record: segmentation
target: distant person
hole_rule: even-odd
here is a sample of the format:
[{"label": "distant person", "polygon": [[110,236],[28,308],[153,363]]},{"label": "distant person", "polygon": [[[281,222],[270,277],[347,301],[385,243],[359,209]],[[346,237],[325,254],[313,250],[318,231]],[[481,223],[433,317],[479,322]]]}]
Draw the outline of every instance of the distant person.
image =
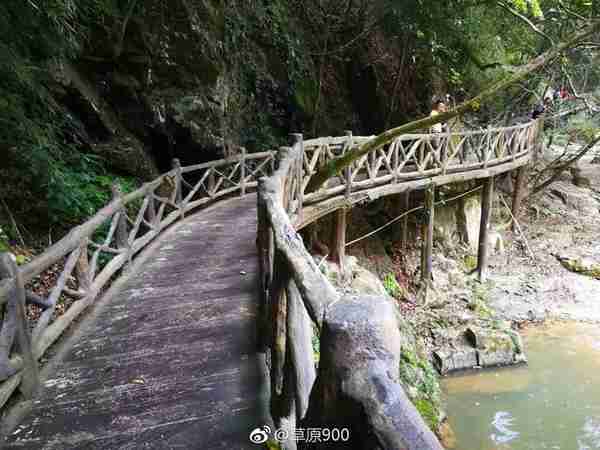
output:
[{"label": "distant person", "polygon": [[537,119],[545,113],[547,109],[551,107],[551,98],[546,97],[543,103],[538,103],[535,107],[531,115],[532,119]]},{"label": "distant person", "polygon": [[[445,103],[442,99],[437,99],[437,98],[433,100],[432,110],[429,116],[433,118],[438,115],[447,111],[447,107]],[[431,133],[444,133],[448,132],[448,125],[444,122],[440,122],[431,126]]]}]

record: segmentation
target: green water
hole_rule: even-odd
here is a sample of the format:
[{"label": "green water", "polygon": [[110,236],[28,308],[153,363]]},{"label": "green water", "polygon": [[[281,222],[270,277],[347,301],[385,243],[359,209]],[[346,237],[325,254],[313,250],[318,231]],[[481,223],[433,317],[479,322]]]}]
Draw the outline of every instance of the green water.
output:
[{"label": "green water", "polygon": [[600,326],[581,324],[561,324],[525,332],[524,338],[526,353],[529,361],[528,365],[517,368],[478,372],[444,379],[443,384],[451,426],[455,434],[456,442],[453,448],[459,450],[536,450],[540,449],[563,450],[600,450]]}]

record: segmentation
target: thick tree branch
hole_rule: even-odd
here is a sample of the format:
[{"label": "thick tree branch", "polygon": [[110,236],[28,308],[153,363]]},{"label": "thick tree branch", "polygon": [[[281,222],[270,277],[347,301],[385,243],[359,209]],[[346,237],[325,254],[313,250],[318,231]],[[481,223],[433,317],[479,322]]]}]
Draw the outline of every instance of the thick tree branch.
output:
[{"label": "thick tree branch", "polygon": [[550,36],[545,33],[535,25],[532,21],[522,14],[505,3],[501,1],[497,3],[500,7],[504,9],[519,19],[524,22],[536,33],[549,41],[554,46],[554,42]]},{"label": "thick tree branch", "polygon": [[584,156],[593,148],[600,142],[600,135],[598,135],[590,142],[579,152],[574,156],[566,161],[558,167],[554,169],[554,173],[549,179],[537,186],[533,188],[531,196],[538,193],[554,182],[562,173],[566,169]]},{"label": "thick tree branch", "polygon": [[339,158],[331,160],[320,169],[311,179],[307,188],[308,193],[314,191],[323,185],[326,180],[336,175],[358,158],[374,150],[390,143],[398,136],[426,128],[438,123],[447,121],[466,112],[479,110],[481,105],[498,93],[549,63],[566,50],[571,48],[594,33],[600,31],[600,19],[591,23],[581,31],[573,34],[562,42],[535,58],[527,64],[521,67],[504,79],[494,84],[473,98],[464,102],[445,113],[439,114],[433,117],[426,117],[386,131],[359,147],[352,149]]}]

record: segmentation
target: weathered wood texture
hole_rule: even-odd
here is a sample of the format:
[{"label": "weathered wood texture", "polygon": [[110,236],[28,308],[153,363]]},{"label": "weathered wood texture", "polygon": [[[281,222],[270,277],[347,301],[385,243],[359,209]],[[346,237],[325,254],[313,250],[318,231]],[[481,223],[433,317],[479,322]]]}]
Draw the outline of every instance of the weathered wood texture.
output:
[{"label": "weathered wood texture", "polygon": [[[247,154],[182,168],[176,160],[171,171],[126,196],[115,188],[113,201],[49,249],[0,283],[0,305],[5,311],[0,344],[0,408],[22,383],[22,391],[31,392],[34,382],[29,375],[45,352],[83,311],[94,305],[97,297],[111,282],[138,264],[136,256],[168,227],[196,209],[233,194],[242,194],[258,186],[259,247],[261,319],[274,323],[261,345],[272,347],[274,365],[271,372],[275,393],[283,395],[295,392],[293,403],[302,411],[312,381],[293,387],[287,380],[303,373],[302,368],[291,365],[289,315],[288,295],[293,291],[314,324],[320,327],[327,309],[341,297],[321,273],[303,244],[298,229],[331,212],[386,195],[448,183],[493,176],[526,165],[534,148],[538,122],[508,128],[446,135],[403,135],[387,147],[373,150],[317,192],[304,192],[312,176],[322,165],[373,138],[348,136],[304,141],[297,134],[293,148],[281,148],[275,170],[275,152]],[[178,227],[182,240],[175,242],[171,231],[159,245],[166,256],[160,256],[130,283],[145,301],[122,297],[106,315],[100,315],[79,345],[88,350],[68,356],[60,370],[65,380],[78,379],[80,371],[87,371],[86,381],[61,394],[56,390],[65,384],[52,385],[36,409],[42,419],[30,423],[31,433],[18,433],[37,445],[45,438],[64,444],[89,441],[91,448],[114,448],[142,436],[157,444],[157,431],[180,427],[185,435],[193,422],[204,431],[201,436],[215,440],[210,449],[230,440],[222,436],[224,418],[213,414],[197,412],[213,388],[203,389],[200,380],[207,382],[196,363],[206,362],[211,371],[223,366],[218,392],[231,390],[216,398],[215,410],[234,399],[242,406],[257,393],[235,391],[233,380],[252,361],[242,359],[230,367],[228,339],[235,341],[247,324],[258,321],[249,308],[243,310],[249,320],[236,323],[237,308],[252,290],[243,283],[231,290],[239,280],[240,265],[256,257],[256,251],[243,249],[254,242],[254,228],[239,225],[257,213],[251,202],[244,200],[190,219]],[[21,290],[18,299],[12,295],[15,285],[23,286],[56,262],[64,266],[47,300]],[[15,339],[16,307],[26,301],[44,308],[29,341],[22,344]],[[148,367],[149,379],[161,379],[163,384],[123,376],[132,363],[135,370]],[[71,297],[70,308],[59,318],[54,314],[58,301],[65,296]],[[217,210],[223,213],[223,228],[228,230],[227,239],[214,224]],[[130,307],[138,315],[129,330],[125,329]],[[94,353],[102,342],[110,343],[100,361]],[[193,313],[202,296],[208,309]],[[213,268],[213,259],[226,258],[225,266]],[[209,346],[220,336],[224,349]],[[189,395],[196,411],[193,415],[185,400]],[[55,431],[62,427],[73,427],[69,434]],[[153,389],[147,408],[145,400],[149,388]],[[108,405],[117,407],[115,414],[108,414]],[[166,349],[171,343],[177,348],[174,354]],[[149,417],[135,411],[146,408]],[[174,447],[192,448],[188,442]],[[191,269],[195,278],[185,279]],[[130,359],[128,349],[132,349],[136,356]],[[113,369],[103,373],[103,364]],[[186,317],[195,322],[187,327]],[[156,418],[158,408],[164,418]]]},{"label": "weathered wood texture", "polygon": [[423,226],[423,230],[421,254],[421,281],[427,283],[432,280],[432,260],[433,246],[434,224],[434,217],[435,209],[434,205],[435,201],[435,185],[430,185],[425,192],[425,206],[426,222]]},{"label": "weathered wood texture", "polygon": [[522,166],[517,169],[516,179],[514,185],[513,197],[512,204],[512,210],[511,212],[512,216],[511,229],[515,232],[519,219],[521,206],[525,197],[526,193],[526,186],[527,166]]},{"label": "weathered wood texture", "polygon": [[478,253],[478,261],[477,268],[479,281],[485,281],[488,262],[488,253],[489,229],[493,203],[494,178],[490,177],[484,181],[481,197],[482,204],[481,213]]},{"label": "weathered wood texture", "polygon": [[[43,311],[33,327],[30,345],[20,352],[13,351],[16,340],[0,339],[0,345],[6,351],[0,351],[0,409],[23,380],[24,384],[22,390],[29,392],[31,383],[30,369],[24,378],[20,372],[25,365],[32,365],[20,356],[30,352],[36,362],[79,315],[94,303],[100,292],[108,286],[116,276],[122,275],[131,264],[136,255],[174,222],[183,219],[186,213],[237,192],[243,194],[246,190],[257,186],[257,177],[267,174],[269,160],[274,160],[274,151],[248,155],[243,152],[238,156],[190,167],[182,168],[178,160],[173,160],[173,170],[165,174],[132,193],[124,195],[118,185],[113,186],[113,197],[112,202],[83,224],[73,229],[67,236],[22,268],[16,269],[12,275],[0,277],[0,308],[10,299],[12,287],[17,279],[26,282],[55,263],[63,263],[63,268],[47,299],[29,293],[25,295],[25,301],[42,306]],[[55,312],[57,305],[66,296],[73,300],[65,313],[57,318]],[[10,318],[15,307],[7,305],[8,311],[1,320],[8,325],[4,329],[6,335],[14,321]],[[193,184],[188,183],[183,176],[192,173],[197,177]],[[87,256],[91,250],[91,261]],[[74,288],[69,283],[73,283],[78,286]]]},{"label": "weathered wood texture", "polygon": [[513,162],[529,154],[535,146],[539,125],[536,120],[529,123],[505,128],[434,135],[422,134],[412,134],[400,136],[389,146],[376,149],[358,159],[342,174],[332,177],[325,186],[314,192],[304,192],[311,183],[311,178],[319,169],[332,160],[340,157],[356,146],[373,138],[353,137],[349,134],[344,138],[323,138],[304,141],[303,156],[302,204],[312,205],[343,193],[348,198],[350,192],[365,191],[378,186],[387,185],[501,166],[507,167]]},{"label": "weathered wood texture", "polygon": [[247,449],[249,431],[266,423],[260,393],[265,381],[257,352],[256,325],[258,268],[255,244],[256,227],[255,196],[248,196],[221,203],[183,221],[163,234],[162,239],[144,252],[131,269],[131,276],[116,293],[100,303],[67,344],[57,371],[44,381],[44,390],[30,415],[23,423],[6,448],[57,449],[218,449]]}]

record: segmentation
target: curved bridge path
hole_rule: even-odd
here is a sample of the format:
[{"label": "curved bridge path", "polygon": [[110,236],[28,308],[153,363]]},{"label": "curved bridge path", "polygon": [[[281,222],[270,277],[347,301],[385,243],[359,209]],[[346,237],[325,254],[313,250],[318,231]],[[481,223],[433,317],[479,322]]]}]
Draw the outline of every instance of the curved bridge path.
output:
[{"label": "curved bridge path", "polygon": [[[425,191],[428,225],[423,228],[421,277],[429,279],[432,254],[435,186],[470,180],[482,180],[482,207],[478,262],[480,280],[485,276],[488,228],[495,175],[517,170],[513,210],[517,212],[525,167],[534,154],[539,125],[537,121],[511,127],[448,134],[400,136],[389,145],[364,155],[314,193],[306,190],[311,178],[326,163],[372,138],[351,136],[303,141],[299,134],[293,147],[247,155],[243,148],[238,156],[182,168],[176,159],[172,170],[126,196],[115,186],[112,201],[95,215],[24,266],[18,267],[9,255],[0,253],[0,411],[18,389],[25,400],[3,415],[2,431],[10,431],[5,448],[55,449],[248,449],[250,430],[273,421],[279,426],[284,418],[292,425],[304,418],[316,371],[312,351],[312,326],[320,327],[328,307],[340,296],[313,261],[296,231],[328,214],[336,213],[330,257],[343,264],[347,211],[353,205],[400,193],[407,211],[410,191]],[[48,269],[60,271],[46,299],[28,290],[29,284]],[[257,338],[260,323],[270,360],[269,374]],[[27,303],[40,309],[40,317],[28,318],[25,313]],[[395,430],[390,437],[402,437],[405,431]],[[411,416],[424,424],[412,406]],[[53,344],[66,332],[68,336],[53,348]],[[86,311],[84,321],[70,327]],[[39,360],[49,360],[40,372]],[[256,188],[258,197],[246,193]],[[56,315],[59,304],[65,311]]]},{"label": "curved bridge path", "polygon": [[249,447],[248,431],[265,423],[265,413],[259,405],[268,403],[261,388],[266,384],[257,352],[256,319],[258,274],[256,244],[256,195],[248,195],[242,198],[224,201],[182,221],[166,232],[136,260],[131,270],[135,271],[114,295],[108,295],[88,316],[59,359],[56,369],[44,383],[41,397],[36,400],[32,413],[17,430],[7,448],[47,449],[244,449]]}]

